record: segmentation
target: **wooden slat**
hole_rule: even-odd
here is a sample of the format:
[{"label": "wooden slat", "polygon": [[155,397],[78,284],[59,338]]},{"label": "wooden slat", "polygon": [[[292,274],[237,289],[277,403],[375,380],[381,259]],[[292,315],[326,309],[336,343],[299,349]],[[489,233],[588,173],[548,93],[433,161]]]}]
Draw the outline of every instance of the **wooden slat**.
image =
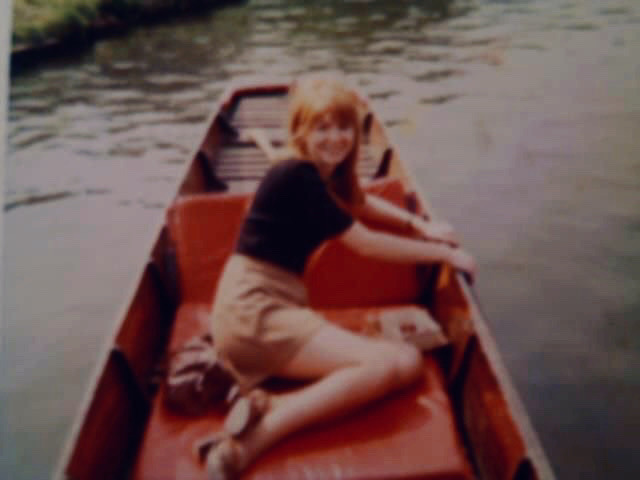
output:
[{"label": "wooden slat", "polygon": [[[267,169],[273,165],[265,158],[249,158],[243,161],[226,161],[219,164],[215,174],[221,178],[224,178],[224,172],[228,172],[229,170],[258,169]],[[378,165],[371,161],[365,163],[361,163],[356,167],[357,172],[369,172],[374,173],[378,170]]]},{"label": "wooden slat", "polygon": [[[238,185],[246,183],[247,185],[251,185],[254,190],[264,176],[264,172],[238,172],[236,173],[232,172],[223,177],[224,181],[229,187],[229,191],[235,192],[246,192],[247,190],[243,188],[238,190],[231,188],[231,185]],[[359,174],[360,182],[366,182],[374,178],[374,171],[370,171]]]},{"label": "wooden slat", "polygon": [[229,191],[236,193],[249,193],[255,191],[261,178],[252,179],[245,178],[241,179],[227,179],[225,180],[229,187]]},{"label": "wooden slat", "polygon": [[266,172],[268,167],[266,166],[238,165],[234,165],[226,168],[220,168],[219,171],[220,178],[224,179],[225,181],[232,178],[261,178]]},{"label": "wooden slat", "polygon": [[259,164],[263,163],[268,164],[269,162],[267,157],[262,151],[255,147],[250,147],[248,148],[226,148],[221,151],[217,158],[217,165],[221,166],[224,165],[247,164]]},{"label": "wooden slat", "polygon": [[246,109],[243,111],[235,114],[232,118],[232,122],[240,122],[248,120],[259,119],[265,119],[279,122],[283,125],[286,120],[283,112],[276,110],[254,111]]},{"label": "wooden slat", "polygon": [[282,128],[283,125],[281,120],[272,119],[270,120],[266,120],[262,119],[258,120],[254,118],[247,118],[245,119],[232,121],[232,125],[239,130],[244,130],[252,128],[264,128],[273,129]]},{"label": "wooden slat", "polygon": [[234,114],[231,118],[231,122],[240,122],[258,118],[267,119],[278,122],[284,127],[286,126],[286,112],[284,109],[256,110],[249,108],[244,108],[244,109]]},{"label": "wooden slat", "polygon": [[[245,159],[251,160],[260,159],[266,159],[266,156],[263,152],[253,145],[236,145],[222,149],[217,158],[217,163],[231,163],[239,161],[241,162]],[[360,151],[360,159],[358,160],[358,164],[367,163],[375,163],[377,167],[383,156],[384,152],[381,152],[377,149],[363,147]]]},{"label": "wooden slat", "polygon": [[[266,161],[261,161],[255,160],[248,162],[232,162],[221,164],[218,167],[216,174],[222,179],[224,179],[226,174],[230,172],[243,171],[255,172],[260,171],[264,173],[273,165]],[[373,175],[377,170],[377,165],[372,162],[364,164],[358,165],[356,172],[361,175]]]},{"label": "wooden slat", "polygon": [[[267,137],[271,140],[273,144],[279,146],[283,146],[287,140],[288,136],[287,130],[282,124],[275,127],[261,126],[260,128],[265,131]],[[240,142],[236,141],[234,142],[230,142],[227,146],[237,148],[242,147],[253,146],[253,144],[249,144],[245,142]],[[237,127],[240,128],[241,133],[242,131],[242,127]]]},{"label": "wooden slat", "polygon": [[258,127],[267,128],[285,128],[287,105],[287,97],[280,96],[276,97],[260,96],[244,97],[238,101],[231,115],[231,122],[237,128],[254,128]]},{"label": "wooden slat", "polygon": [[280,116],[281,119],[288,108],[288,97],[283,95],[273,96],[262,95],[260,96],[248,96],[240,99],[235,106],[233,113],[233,117],[247,113],[262,112],[277,112]]},{"label": "wooden slat", "polygon": [[[226,181],[229,174],[238,175],[242,172],[246,172],[250,175],[260,174],[264,175],[271,165],[269,164],[227,164],[219,167],[218,174],[221,179]],[[356,173],[360,176],[373,178],[375,173],[377,172],[375,165],[366,165],[357,168]]]}]

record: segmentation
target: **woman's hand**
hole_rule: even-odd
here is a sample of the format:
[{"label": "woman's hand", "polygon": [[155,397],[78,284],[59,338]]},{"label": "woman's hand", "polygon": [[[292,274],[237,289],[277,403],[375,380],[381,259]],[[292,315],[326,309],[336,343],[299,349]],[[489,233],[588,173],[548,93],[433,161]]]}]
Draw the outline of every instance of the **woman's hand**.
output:
[{"label": "woman's hand", "polygon": [[472,283],[475,275],[476,267],[475,261],[469,253],[461,249],[453,248],[449,256],[449,264],[454,268],[460,270],[464,273],[468,274]]},{"label": "woman's hand", "polygon": [[457,247],[459,243],[451,225],[445,222],[439,221],[426,221],[417,216],[414,216],[411,221],[411,225],[416,233],[422,238],[426,240],[444,243],[453,247]]}]

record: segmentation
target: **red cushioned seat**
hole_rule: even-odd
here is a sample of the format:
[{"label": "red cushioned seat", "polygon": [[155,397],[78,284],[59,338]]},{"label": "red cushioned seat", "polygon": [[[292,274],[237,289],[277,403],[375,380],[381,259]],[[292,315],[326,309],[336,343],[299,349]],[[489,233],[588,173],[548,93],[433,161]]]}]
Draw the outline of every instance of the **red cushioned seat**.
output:
[{"label": "red cushioned seat", "polygon": [[[379,478],[470,479],[472,475],[456,428],[451,404],[446,392],[444,375],[434,357],[428,354],[425,358],[423,380],[412,388],[388,396],[344,418],[300,432],[270,450],[247,473],[247,479],[370,479]],[[155,400],[149,424],[142,443],[133,477],[138,480],[148,480],[177,478],[188,479],[206,479],[205,473],[192,452],[194,442],[221,428],[224,412],[215,410],[202,417],[194,419],[173,414],[164,407],[161,391]],[[206,322],[202,321],[206,307],[194,305],[179,309],[176,320],[182,327],[176,329],[172,343],[206,331]],[[354,330],[361,330],[367,316],[378,308],[351,309],[325,311],[330,320]]]},{"label": "red cushioned seat", "polygon": [[211,304],[219,276],[227,259],[232,251],[236,237],[249,204],[251,197],[245,194],[226,194],[210,195],[204,194],[178,199],[169,211],[168,220],[169,234],[176,246],[181,303],[197,302]]}]

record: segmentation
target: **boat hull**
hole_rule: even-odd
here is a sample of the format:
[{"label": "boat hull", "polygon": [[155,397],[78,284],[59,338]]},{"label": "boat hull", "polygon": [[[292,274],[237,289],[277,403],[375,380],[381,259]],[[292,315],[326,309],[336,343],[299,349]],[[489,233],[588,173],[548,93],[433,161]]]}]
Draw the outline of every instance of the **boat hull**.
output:
[{"label": "boat hull", "polygon": [[[153,478],[140,470],[141,455],[160,404],[161,392],[150,383],[172,340],[183,303],[184,287],[180,280],[180,262],[169,219],[158,227],[158,234],[128,296],[102,351],[102,355],[56,471],[56,478],[80,479],[121,478]],[[452,343],[447,351],[425,361],[438,366],[430,382],[440,384],[453,418],[451,431],[459,437],[470,463],[460,468],[461,476],[423,478],[552,479],[553,473],[510,379],[472,289],[462,275],[444,266],[425,275],[422,295],[415,301],[430,309]],[[246,195],[253,191],[269,165],[268,159],[238,133],[247,128],[264,127],[276,144],[285,140],[284,121],[288,84],[270,84],[259,86],[235,86],[223,95],[208,123],[203,138],[185,168],[173,205],[193,196]],[[435,213],[392,146],[381,123],[369,109],[369,105],[362,101],[361,110],[363,146],[358,173],[364,184],[376,179],[392,180],[402,186],[404,207],[435,218]],[[376,458],[380,463],[380,454],[368,457],[364,460],[344,457],[333,463],[318,463],[343,473],[330,476],[327,469],[319,478],[351,478],[349,466],[358,463],[372,465],[372,471],[360,470],[357,478],[393,478],[391,474],[376,475]],[[421,473],[398,469],[397,478],[419,477]],[[334,433],[326,433],[328,439],[338,440],[344,430],[336,426]],[[272,464],[288,452],[269,457]],[[289,478],[295,478],[303,470],[295,470]],[[388,414],[395,418],[399,415],[392,409]],[[429,445],[422,445],[423,454]]]}]

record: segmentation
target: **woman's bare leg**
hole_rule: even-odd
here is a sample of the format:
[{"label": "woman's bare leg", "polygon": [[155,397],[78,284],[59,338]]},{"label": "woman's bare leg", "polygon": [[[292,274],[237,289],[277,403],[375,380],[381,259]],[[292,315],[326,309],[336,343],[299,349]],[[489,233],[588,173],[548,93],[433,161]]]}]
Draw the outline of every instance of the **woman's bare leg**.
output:
[{"label": "woman's bare leg", "polygon": [[422,370],[422,357],[418,350],[410,345],[365,338],[331,325],[326,325],[314,336],[278,374],[290,378],[321,378],[314,383],[295,392],[275,397],[269,410],[259,423],[241,441],[246,458],[248,464],[262,452],[281,439],[305,426],[344,414],[391,391],[407,385],[418,379]]}]

